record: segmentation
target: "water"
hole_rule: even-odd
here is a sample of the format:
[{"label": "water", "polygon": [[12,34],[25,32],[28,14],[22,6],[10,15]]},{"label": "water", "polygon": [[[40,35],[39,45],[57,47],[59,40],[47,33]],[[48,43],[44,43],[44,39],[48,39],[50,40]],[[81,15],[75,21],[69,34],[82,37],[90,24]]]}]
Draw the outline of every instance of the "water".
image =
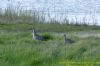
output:
[{"label": "water", "polygon": [[88,37],[92,37],[90,36],[95,37],[96,37],[100,38],[100,32],[78,32],[76,35],[79,37],[85,38]]}]

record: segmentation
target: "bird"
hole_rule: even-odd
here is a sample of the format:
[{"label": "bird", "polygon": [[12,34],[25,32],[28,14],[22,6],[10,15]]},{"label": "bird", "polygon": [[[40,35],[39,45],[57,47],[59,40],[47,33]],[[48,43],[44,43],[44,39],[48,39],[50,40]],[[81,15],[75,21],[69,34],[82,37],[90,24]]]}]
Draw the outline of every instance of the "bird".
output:
[{"label": "bird", "polygon": [[38,35],[35,30],[34,28],[32,32],[33,38],[34,40],[38,40],[43,41],[44,40],[43,36]]},{"label": "bird", "polygon": [[67,43],[74,43],[74,41],[66,37],[66,34],[64,34],[64,41],[65,45]]}]

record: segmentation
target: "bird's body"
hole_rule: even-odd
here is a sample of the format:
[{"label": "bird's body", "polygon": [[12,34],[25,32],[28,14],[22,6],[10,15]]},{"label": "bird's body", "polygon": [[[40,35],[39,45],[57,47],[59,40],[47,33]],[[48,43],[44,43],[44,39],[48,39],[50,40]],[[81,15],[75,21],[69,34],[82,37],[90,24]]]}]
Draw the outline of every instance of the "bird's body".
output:
[{"label": "bird's body", "polygon": [[32,33],[33,35],[33,39],[35,40],[39,40],[43,41],[45,39],[43,37],[37,34],[35,30],[34,29]]},{"label": "bird's body", "polygon": [[64,35],[64,41],[65,45],[67,43],[73,43],[75,41],[73,41],[65,36],[67,35],[65,33]]}]

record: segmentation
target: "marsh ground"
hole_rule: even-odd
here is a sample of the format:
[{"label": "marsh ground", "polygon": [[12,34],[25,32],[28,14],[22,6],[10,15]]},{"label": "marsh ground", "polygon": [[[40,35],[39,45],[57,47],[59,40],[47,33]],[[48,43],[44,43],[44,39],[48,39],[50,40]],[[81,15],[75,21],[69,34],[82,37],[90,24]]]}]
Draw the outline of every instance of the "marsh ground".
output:
[{"label": "marsh ground", "polygon": [[[50,32],[49,34],[51,34],[54,38],[53,40],[43,41],[37,41],[32,39],[32,35],[31,31],[12,31],[14,30],[9,31],[4,29],[5,30],[0,30],[0,66],[66,66],[67,62],[93,62],[95,63],[100,61],[100,37],[91,36],[85,37],[79,37],[78,35],[82,34],[80,33],[82,32],[65,32],[67,35],[67,37],[75,41],[75,43],[71,44],[64,44],[63,34],[61,33],[54,33]],[[99,33],[99,31],[94,31],[97,32]],[[91,32],[95,33],[92,31],[91,31]]]}]

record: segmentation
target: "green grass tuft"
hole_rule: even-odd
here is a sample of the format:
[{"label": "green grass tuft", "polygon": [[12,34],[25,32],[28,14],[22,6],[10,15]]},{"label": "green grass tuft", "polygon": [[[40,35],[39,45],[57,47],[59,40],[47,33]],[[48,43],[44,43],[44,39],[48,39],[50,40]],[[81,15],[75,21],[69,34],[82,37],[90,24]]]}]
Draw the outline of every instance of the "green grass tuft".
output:
[{"label": "green grass tuft", "polygon": [[45,41],[52,40],[55,38],[49,33],[45,33],[42,35]]}]

